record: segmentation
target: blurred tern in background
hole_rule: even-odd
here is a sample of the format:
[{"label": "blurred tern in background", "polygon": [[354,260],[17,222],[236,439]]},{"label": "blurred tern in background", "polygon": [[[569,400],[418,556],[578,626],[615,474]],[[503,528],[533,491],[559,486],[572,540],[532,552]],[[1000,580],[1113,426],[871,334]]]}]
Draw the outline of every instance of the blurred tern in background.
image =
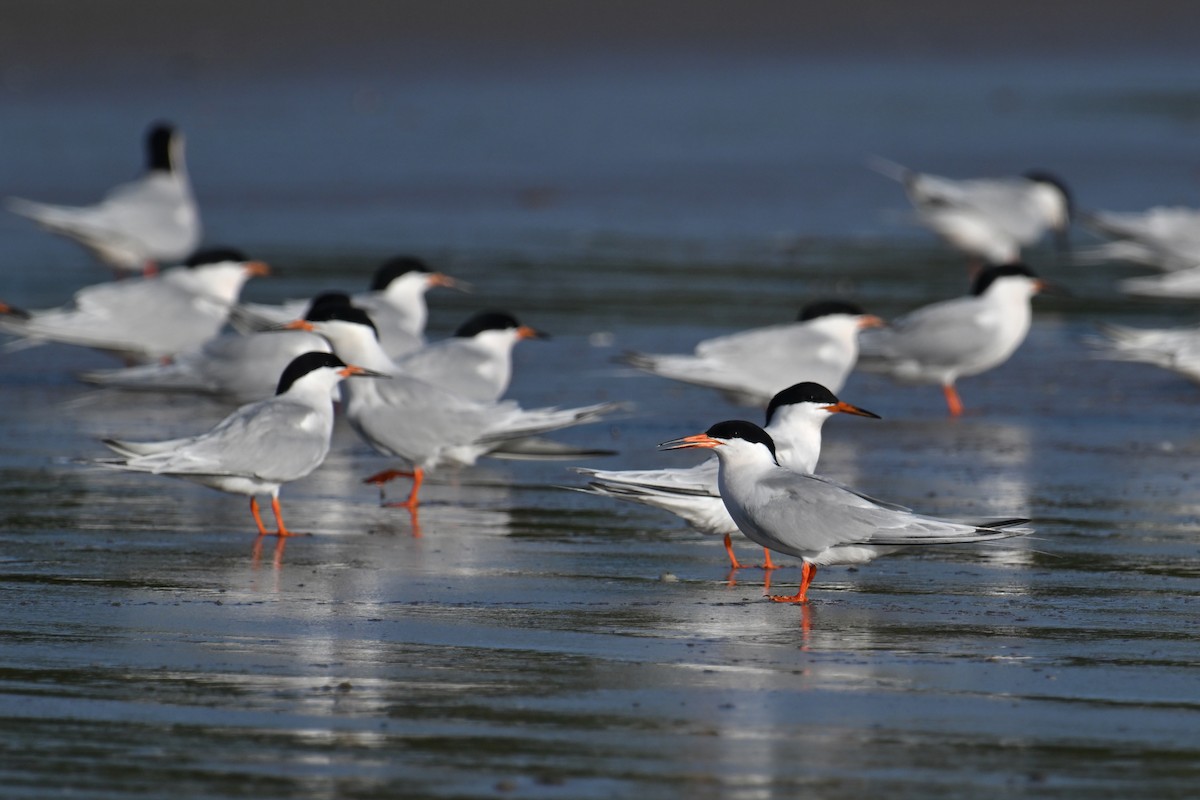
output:
[{"label": "blurred tern in background", "polygon": [[1087,342],[1097,348],[1099,356],[1112,360],[1152,364],[1175,372],[1195,382],[1200,383],[1200,326],[1160,329],[1140,329],[1117,325],[1102,325],[1100,329],[1104,338],[1092,338]]},{"label": "blurred tern in background", "polygon": [[[1176,272],[1200,267],[1200,209],[1181,207],[1155,207],[1142,212],[1114,212],[1098,211],[1082,216],[1083,222],[1091,229],[1112,241],[1077,254],[1077,260],[1089,261],[1102,260],[1124,260],[1149,266],[1167,272]],[[1200,279],[1194,282],[1200,294]]]},{"label": "blurred tern in background", "polygon": [[1033,530],[1020,527],[1027,519],[1004,519],[978,523],[958,522],[919,515],[905,509],[885,505],[813,475],[803,475],[780,466],[772,437],[756,425],[743,421],[727,421],[711,426],[707,432],[662,443],[661,449],[713,448],[718,458],[718,489],[729,513],[744,534],[759,545],[803,560],[801,585],[795,595],[769,597],[776,602],[807,603],[807,591],[819,566],[866,563],[899,547],[985,542],[1029,534]]},{"label": "blurred tern in background", "polygon": [[[282,517],[278,495],[281,486],[309,475],[323,462],[329,450],[334,418],[331,392],[344,378],[354,376],[378,377],[378,373],[345,363],[330,353],[308,353],[295,358],[282,373],[275,397],[240,407],[208,432],[197,436],[157,442],[136,442],[105,438],[104,443],[124,458],[92,462],[111,469],[151,473],[189,480],[224,492],[249,495],[251,511],[260,535],[290,536]],[[262,523],[257,498],[258,494],[269,494],[277,528],[270,533]]]},{"label": "blurred tern in background", "polygon": [[1031,324],[1031,297],[1048,286],[1022,263],[986,268],[975,277],[970,296],[935,303],[913,311],[865,339],[859,363],[864,370],[886,373],[898,381],[941,384],[951,416],[961,415],[963,407],[954,384],[959,377],[980,374],[1005,362],[1025,339]]},{"label": "blurred tern in background", "polygon": [[801,381],[815,381],[835,392],[840,391],[859,357],[859,331],[884,324],[878,317],[867,314],[857,305],[839,300],[829,300],[810,304],[801,311],[797,322],[763,327],[703,341],[696,345],[693,355],[664,355],[627,353],[619,360],[638,369],[670,379],[721,390],[737,403],[764,407],[778,391]]},{"label": "blurred tern in background", "polygon": [[[367,478],[365,482],[381,485],[399,477],[413,477],[413,485],[406,502],[394,504],[415,510],[425,472],[443,466],[469,466],[482,456],[534,458],[540,457],[559,458],[606,454],[602,451],[565,447],[549,450],[528,451],[521,444],[538,434],[593,421],[622,407],[617,403],[603,403],[568,409],[548,408],[525,410],[514,402],[476,403],[406,374],[384,353],[369,315],[354,306],[322,308],[312,319],[293,323],[298,328],[316,331],[330,340],[336,355],[393,378],[387,381],[350,383],[343,387],[345,418],[366,442],[383,454],[407,461],[409,469],[389,469]],[[511,443],[518,447],[514,452],[506,449]]]},{"label": "blurred tern in background", "polygon": [[[352,304],[367,311],[379,331],[384,350],[393,359],[419,349],[425,345],[424,333],[428,315],[425,295],[431,288],[444,287],[470,291],[469,284],[430,270],[424,262],[414,257],[400,256],[388,260],[376,270],[369,291],[351,296]],[[290,322],[304,315],[307,301],[297,300],[280,305],[240,304],[234,310],[230,319],[234,327],[245,332],[270,329]]]},{"label": "blurred tern in background", "polygon": [[184,161],[184,139],[182,133],[167,123],[155,123],[146,134],[147,170],[140,179],[112,188],[98,204],[81,207],[51,205],[13,197],[5,202],[10,211],[32,220],[48,231],[75,240],[101,261],[120,273],[153,271],[161,264],[177,263],[190,256],[199,244],[201,235],[200,216],[193,196]]},{"label": "blurred tern in background", "polygon": [[[718,486],[718,466],[716,458],[710,458],[691,468],[609,471],[575,468],[589,479],[589,484],[581,491],[665,509],[681,517],[691,526],[702,533],[721,535],[733,569],[741,567],[732,547],[731,535],[739,530],[722,501]],[[778,464],[800,474],[814,474],[820,454],[822,426],[833,414],[842,413],[879,419],[878,415],[840,400],[825,387],[813,382],[804,382],[792,386],[777,394],[769,404],[766,415],[766,429],[775,443]],[[769,548],[764,550],[764,569],[774,569]]]},{"label": "blurred tern in background", "polygon": [[[228,397],[240,403],[268,398],[275,392],[279,373],[300,354],[311,352],[331,352],[331,346],[325,338],[315,333],[301,330],[278,330],[246,334],[229,333],[211,339],[198,349],[182,352],[165,363],[155,363],[119,369],[89,371],[78,376],[86,383],[123,389],[199,393]],[[326,304],[348,305],[351,299],[345,293],[328,292],[317,296],[310,304],[308,314]]]},{"label": "blurred tern in background", "polygon": [[75,294],[73,305],[54,309],[27,312],[11,309],[0,317],[0,330],[20,336],[23,340],[8,347],[54,342],[77,345],[110,352],[135,362],[162,359],[200,346],[219,333],[248,278],[270,274],[266,263],[248,260],[239,250],[216,249],[197,252],[182,266],[165,270],[161,275],[105,283],[84,288]]},{"label": "blurred tern in background", "polygon": [[1072,213],[1071,194],[1062,180],[1047,172],[1036,169],[1020,176],[958,180],[915,171],[883,159],[872,159],[870,165],[878,172],[902,183],[920,224],[931,230],[949,245],[987,264],[1001,264],[1019,260],[1022,249],[1038,242],[1049,231],[1054,231],[1061,250],[1068,247],[1067,235]]}]

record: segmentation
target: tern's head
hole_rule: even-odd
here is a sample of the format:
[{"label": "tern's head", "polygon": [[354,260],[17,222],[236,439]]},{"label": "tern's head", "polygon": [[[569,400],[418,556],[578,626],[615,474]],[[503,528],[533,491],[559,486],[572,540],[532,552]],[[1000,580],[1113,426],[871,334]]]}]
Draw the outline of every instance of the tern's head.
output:
[{"label": "tern's head", "polygon": [[353,365],[348,365],[335,355],[325,352],[308,352],[293,359],[283,371],[276,392],[277,396],[284,394],[296,387],[302,390],[314,386],[327,397],[331,387],[343,379],[351,376],[382,377],[379,373]]},{"label": "tern's head", "polygon": [[224,266],[244,272],[247,277],[264,277],[270,274],[270,269],[266,262],[251,260],[240,250],[228,247],[216,247],[196,251],[182,265],[192,270],[206,270],[216,267]]},{"label": "tern's head", "polygon": [[148,171],[174,172],[183,165],[183,135],[174,126],[167,122],[160,121],[152,124],[147,131],[145,137],[145,146]]},{"label": "tern's head", "polygon": [[986,268],[977,274],[972,285],[972,294],[978,297],[995,293],[1012,293],[1020,296],[1029,297],[1046,288],[1047,284],[1041,279],[1027,266],[1021,263],[1012,263]]},{"label": "tern's head", "polygon": [[815,322],[819,325],[838,324],[851,326],[853,330],[857,330],[884,325],[883,320],[874,315],[868,314],[857,304],[842,300],[831,299],[814,302],[807,305],[799,312],[798,322]]},{"label": "tern's head", "polygon": [[282,328],[316,332],[331,342],[335,351],[359,361],[365,347],[369,352],[380,348],[377,329],[368,314],[358,307],[351,305],[324,304],[311,309],[305,319],[288,323]]},{"label": "tern's head", "polygon": [[838,399],[832,392],[822,385],[814,382],[801,382],[782,390],[773,397],[767,408],[765,424],[769,426],[780,417],[784,415],[802,415],[813,420],[818,426],[832,415],[838,413],[843,413],[879,419],[878,415]]},{"label": "tern's head", "polygon": [[1056,175],[1046,170],[1034,169],[1025,173],[1024,177],[1036,185],[1039,193],[1035,196],[1044,217],[1055,231],[1063,231],[1067,229],[1074,214],[1074,204],[1072,194],[1065,182]]},{"label": "tern's head", "polygon": [[370,287],[371,292],[385,292],[390,296],[420,296],[430,289],[438,286],[465,289],[466,285],[442,273],[431,271],[425,262],[418,258],[410,256],[397,256],[383,263],[375,272]]},{"label": "tern's head", "polygon": [[770,435],[760,427],[750,422],[741,420],[719,422],[703,433],[668,441],[659,445],[660,449],[669,450],[693,448],[716,449],[718,455],[723,458],[731,453],[744,454],[748,456],[765,458],[777,464],[775,444]]},{"label": "tern's head", "polygon": [[454,337],[468,338],[500,336],[513,342],[523,339],[549,339],[548,334],[531,327],[523,325],[511,314],[501,311],[485,311],[474,315],[461,325],[454,333]]},{"label": "tern's head", "polygon": [[351,298],[347,293],[339,291],[327,291],[314,296],[310,302],[305,313],[305,319],[309,319],[314,312],[320,313],[320,310],[326,307],[347,306],[352,304]]}]

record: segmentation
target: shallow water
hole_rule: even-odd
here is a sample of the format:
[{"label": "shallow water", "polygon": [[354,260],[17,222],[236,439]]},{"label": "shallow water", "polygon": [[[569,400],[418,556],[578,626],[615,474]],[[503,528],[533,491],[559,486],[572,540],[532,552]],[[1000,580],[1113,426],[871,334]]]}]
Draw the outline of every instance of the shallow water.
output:
[{"label": "shallow water", "polygon": [[[1030,515],[1037,537],[985,548],[897,554],[857,570],[823,569],[805,609],[766,603],[761,570],[728,575],[720,545],[659,513],[562,490],[580,482],[562,463],[495,462],[431,477],[418,518],[387,507],[359,480],[386,465],[340,427],[327,465],[282,492],[289,525],[312,536],[256,544],[244,499],[165,479],[90,470],[76,461],[104,455],[99,436],[165,437],[199,430],[228,411],[217,401],[93,390],[70,375],[111,362],[96,353],[51,346],[4,354],[0,379],[0,581],[5,601],[0,669],[0,783],[8,796],[136,797],[171,791],[187,797],[300,796],[738,797],[1191,796],[1200,777],[1196,437],[1196,386],[1162,370],[1090,359],[1082,340],[1099,320],[1172,325],[1193,318],[1187,305],[1125,300],[1112,287],[1136,268],[1063,264],[1046,248],[1029,261],[1075,294],[1039,298],[1031,337],[1008,365],[960,384],[968,415],[948,421],[939,392],[854,374],[841,396],[884,417],[830,422],[821,471],[868,492],[936,514]],[[690,454],[655,452],[655,443],[756,411],[734,407],[714,393],[628,373],[611,361],[621,350],[681,351],[708,335],[789,319],[808,300],[836,292],[886,316],[964,291],[965,265],[904,222],[900,190],[861,167],[873,152],[955,175],[1024,170],[1035,162],[1067,175],[1084,207],[1131,208],[1195,198],[1193,62],[1160,52],[1135,58],[885,62],[850,65],[836,58],[684,59],[657,70],[649,57],[601,70],[593,57],[563,58],[559,70],[449,71],[385,76],[336,71],[322,80],[177,77],[149,87],[100,82],[101,95],[59,85],[7,88],[0,173],[5,192],[83,202],[132,172],[143,121],[167,113],[183,123],[210,240],[238,244],[281,267],[281,277],[249,286],[246,296],[262,301],[363,284],[381,258],[408,249],[477,286],[474,294],[432,293],[431,332],[440,337],[479,307],[507,308],[555,337],[519,347],[512,395],[526,405],[630,401],[626,415],[558,438],[621,451],[593,467],[690,464]],[[1,298],[32,307],[52,306],[105,273],[70,247],[7,215],[0,219]],[[795,563],[769,577],[774,590],[799,580]]]}]

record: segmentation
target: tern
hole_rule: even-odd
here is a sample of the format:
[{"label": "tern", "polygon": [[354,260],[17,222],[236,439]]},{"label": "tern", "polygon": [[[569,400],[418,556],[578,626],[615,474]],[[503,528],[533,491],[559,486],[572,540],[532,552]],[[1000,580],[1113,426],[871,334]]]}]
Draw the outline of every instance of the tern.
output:
[{"label": "tern", "polygon": [[[733,569],[741,567],[732,547],[731,535],[739,529],[726,508],[718,488],[718,467],[716,459],[708,459],[691,468],[611,471],[576,468],[579,472],[589,477],[589,484],[583,491],[665,509],[681,517],[694,528],[704,533],[721,535]],[[780,466],[802,474],[814,474],[820,454],[822,425],[834,414],[842,413],[879,419],[878,415],[840,400],[825,387],[813,382],[801,382],[775,395],[767,409],[765,428],[776,444],[776,454]],[[769,549],[764,549],[764,568],[773,568]]]},{"label": "tern", "polygon": [[[296,357],[282,373],[275,397],[240,407],[207,433],[186,438],[154,442],[136,442],[105,438],[104,443],[124,458],[93,462],[107,468],[164,475],[188,480],[229,493],[249,495],[251,511],[260,535],[293,536],[284,523],[278,496],[281,485],[309,476],[324,460],[329,450],[334,418],[331,391],[345,378],[353,376],[379,377],[379,373],[348,364],[328,352],[312,352]],[[261,494],[270,495],[277,530],[269,533],[261,519],[257,497]]]},{"label": "tern", "polygon": [[[378,452],[407,461],[408,469],[389,469],[367,478],[365,482],[380,485],[399,477],[411,477],[414,481],[408,498],[398,506],[415,509],[419,502],[419,491],[427,471],[443,466],[468,466],[484,455],[500,455],[511,442],[519,443],[543,433],[588,422],[621,408],[618,403],[603,403],[569,409],[547,408],[525,410],[513,401],[483,403],[472,401],[407,374],[384,352],[371,319],[363,310],[352,306],[322,308],[309,319],[291,323],[297,328],[316,331],[329,339],[336,354],[349,361],[393,377],[387,382],[357,382],[343,386],[344,408],[347,420],[360,436]],[[596,451],[563,449],[546,455],[556,458],[597,454]],[[519,457],[537,457],[537,453],[519,452]]]},{"label": "tern", "polygon": [[865,370],[886,373],[899,381],[941,384],[951,416],[959,416],[964,409],[955,386],[958,377],[980,374],[1005,362],[1025,339],[1031,324],[1031,297],[1048,286],[1022,263],[985,268],[974,279],[971,295],[928,305],[896,320],[864,342],[860,365]]},{"label": "tern", "polygon": [[184,161],[184,139],[182,133],[167,122],[153,124],[146,135],[147,170],[140,179],[112,188],[98,204],[82,207],[50,205],[14,197],[7,199],[6,204],[11,211],[32,220],[48,231],[72,239],[119,273],[154,271],[160,263],[177,263],[190,255],[199,244],[201,235],[200,216],[193,196]]},{"label": "tern", "polygon": [[881,318],[867,314],[858,305],[838,300],[828,300],[807,305],[796,322],[758,328],[699,342],[692,355],[663,355],[628,353],[621,357],[622,361],[641,370],[678,381],[719,389],[741,404],[764,407],[777,392],[797,382],[814,380],[835,392],[840,392],[859,355],[858,333],[863,329],[883,325]]},{"label": "tern", "polygon": [[1090,228],[1111,240],[1084,255],[1092,258],[1125,260],[1146,265],[1168,272],[1173,272],[1200,267],[1200,209],[1181,207],[1154,207],[1141,212],[1115,212],[1097,211],[1083,217],[1083,222]]},{"label": "tern", "polygon": [[511,381],[513,348],[520,340],[549,338],[547,333],[520,323],[512,314],[501,311],[486,311],[474,315],[459,327],[452,338],[437,342],[403,356],[396,361],[404,373],[438,386],[464,398],[484,403],[498,401],[507,390]]},{"label": "tern", "polygon": [[217,249],[197,252],[183,266],[171,268],[156,276],[109,282],[84,288],[75,294],[72,305],[54,309],[0,314],[0,330],[22,337],[29,344],[55,342],[83,346],[113,353],[132,361],[153,361],[198,347],[219,333],[248,278],[267,275],[270,271],[265,263],[249,260],[239,250]]},{"label": "tern", "polygon": [[[388,260],[376,270],[368,291],[351,296],[352,303],[368,312],[379,331],[385,352],[393,359],[425,346],[424,334],[428,315],[425,295],[431,288],[444,287],[468,291],[470,285],[439,272],[433,272],[422,260],[408,256],[399,256]],[[269,329],[291,322],[304,314],[307,303],[303,300],[294,300],[281,305],[241,304],[232,312],[231,323],[244,332]]]},{"label": "tern", "polygon": [[[278,374],[296,357],[307,352],[332,352],[328,341],[318,334],[300,330],[278,330],[246,334],[229,333],[211,339],[199,348],[183,352],[162,363],[147,364],[119,369],[95,370],[83,373],[78,377],[86,383],[131,390],[210,394],[230,398],[242,403],[269,397],[275,392]],[[326,304],[349,304],[350,298],[345,293],[326,292],[314,298],[307,313]]]},{"label": "tern", "polygon": [[1088,342],[1099,349],[1099,356],[1113,360],[1152,364],[1178,373],[1195,382],[1200,383],[1200,326],[1160,329],[1140,329],[1112,324],[1101,325],[1102,339],[1092,339]]},{"label": "tern", "polygon": [[916,171],[882,159],[874,159],[871,164],[877,171],[902,183],[916,213],[918,222],[931,230],[951,246],[988,264],[1008,263],[1020,258],[1021,250],[1038,242],[1048,230],[1056,232],[1061,247],[1066,248],[1066,237],[1072,214],[1071,194],[1063,181],[1045,170],[1032,170],[1020,176],[958,180]]},{"label": "tern", "polygon": [[718,487],[725,505],[741,532],[763,547],[803,559],[801,586],[795,595],[769,597],[776,602],[806,603],[808,589],[819,566],[866,563],[899,547],[984,542],[1030,534],[1033,529],[1021,527],[1028,519],[1003,519],[980,524],[939,519],[881,503],[813,475],[803,475],[779,465],[772,436],[753,423],[736,420],[718,423],[702,433],[665,442],[659,446],[667,450],[690,448],[714,449],[718,458]]}]

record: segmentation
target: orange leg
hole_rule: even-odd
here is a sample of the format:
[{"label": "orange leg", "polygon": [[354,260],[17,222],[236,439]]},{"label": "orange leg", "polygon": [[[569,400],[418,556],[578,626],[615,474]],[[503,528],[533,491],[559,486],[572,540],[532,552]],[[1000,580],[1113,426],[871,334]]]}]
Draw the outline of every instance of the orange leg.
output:
[{"label": "orange leg", "polygon": [[272,496],[272,509],[277,525],[276,535],[280,537],[287,537],[295,535],[288,531],[283,520],[280,503],[277,496]]},{"label": "orange leg", "polygon": [[260,536],[264,536],[269,534],[262,521],[260,514],[258,502],[256,497],[252,496],[250,499],[250,506],[253,517],[258,529]]},{"label": "orange leg", "polygon": [[963,406],[956,389],[953,384],[943,385],[943,390],[951,416],[956,417],[960,416],[963,412]]},{"label": "orange leg", "polygon": [[[382,485],[400,477],[413,477],[413,486],[407,499],[401,503],[383,503],[387,507],[400,507],[415,509],[418,504],[418,494],[424,478],[424,470],[418,467],[411,471],[407,471],[391,469],[383,471],[365,479],[363,483]],[[383,491],[381,487],[381,502],[383,498]]]},{"label": "orange leg", "polygon": [[769,599],[774,602],[807,603],[807,591],[817,572],[817,568],[813,565],[807,562],[802,562],[801,583],[798,592],[794,595],[790,596],[780,595],[769,595]]},{"label": "orange leg", "polygon": [[771,553],[769,549],[764,547],[764,562],[761,568],[768,571],[779,568],[772,562]]},{"label": "orange leg", "polygon": [[370,484],[380,485],[402,477],[414,477],[414,473],[410,471],[388,469],[375,474],[363,480],[363,483]]},{"label": "orange leg", "polygon": [[724,546],[726,550],[733,570],[741,569],[743,565],[741,565],[737,558],[731,543],[731,536],[727,533],[724,537]]}]

